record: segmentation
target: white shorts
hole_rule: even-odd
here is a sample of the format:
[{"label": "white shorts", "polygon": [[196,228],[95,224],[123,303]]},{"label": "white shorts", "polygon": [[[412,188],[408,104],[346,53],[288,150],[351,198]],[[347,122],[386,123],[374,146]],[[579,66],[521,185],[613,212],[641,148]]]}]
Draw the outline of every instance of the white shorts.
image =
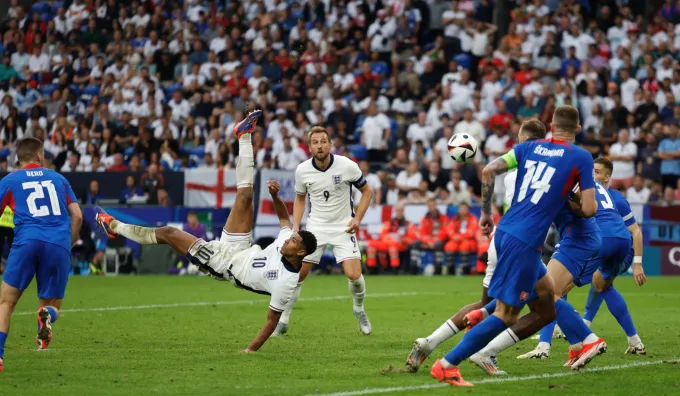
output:
[{"label": "white shorts", "polygon": [[497,261],[497,253],[495,245],[495,235],[491,240],[487,253],[488,257],[487,262],[486,272],[484,277],[482,283],[484,287],[488,288],[492,277],[496,267]]},{"label": "white shorts", "polygon": [[330,231],[326,229],[308,226],[306,229],[314,234],[317,240],[317,248],[315,252],[306,256],[303,262],[318,264],[327,247],[332,247],[333,253],[337,262],[340,263],[349,259],[361,259],[361,255],[359,246],[356,235],[347,233],[342,230]]},{"label": "white shorts", "polygon": [[[199,239],[189,248],[189,257],[193,264],[197,265],[202,270],[207,270],[209,275],[218,280],[227,280],[236,285],[239,282],[247,280],[248,270],[244,260],[238,260],[239,256],[253,247],[251,243],[253,233],[241,234],[227,233],[224,229],[219,241],[215,240],[207,242],[203,239]],[[206,264],[208,268],[203,268],[191,258],[197,258],[200,263]]]}]

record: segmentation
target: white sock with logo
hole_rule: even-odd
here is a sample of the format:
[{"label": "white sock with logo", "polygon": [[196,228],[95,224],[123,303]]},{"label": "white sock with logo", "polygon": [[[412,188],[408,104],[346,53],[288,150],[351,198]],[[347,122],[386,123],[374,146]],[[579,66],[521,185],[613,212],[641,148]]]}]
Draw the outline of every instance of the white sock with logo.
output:
[{"label": "white sock with logo", "polygon": [[365,282],[362,274],[358,279],[354,280],[349,280],[348,283],[349,290],[353,298],[353,310],[356,312],[360,312],[364,310],[363,304],[365,295]]},{"label": "white sock with logo", "polygon": [[155,233],[156,229],[123,223],[117,220],[112,220],[110,226],[112,231],[117,234],[143,245],[158,244]]},{"label": "white sock with logo", "polygon": [[460,331],[450,318],[430,335],[425,339],[427,340],[431,350],[435,349],[438,346],[445,341],[451,338]]},{"label": "white sock with logo", "polygon": [[246,133],[241,136],[239,140],[239,154],[236,166],[236,174],[237,188],[252,188],[253,184],[254,168],[254,156],[250,133]]}]

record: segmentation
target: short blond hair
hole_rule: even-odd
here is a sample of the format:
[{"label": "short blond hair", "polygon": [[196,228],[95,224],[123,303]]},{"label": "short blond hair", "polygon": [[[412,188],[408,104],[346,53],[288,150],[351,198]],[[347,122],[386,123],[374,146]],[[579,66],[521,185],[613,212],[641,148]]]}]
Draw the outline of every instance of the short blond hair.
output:
[{"label": "short blond hair", "polygon": [[545,138],[546,134],[546,129],[545,125],[541,121],[536,118],[531,118],[523,121],[520,127],[520,133],[526,135],[528,139],[536,138],[541,139]]},{"label": "short blond hair", "polygon": [[329,140],[330,142],[330,135],[326,128],[325,128],[321,126],[313,126],[308,133],[308,140],[311,144],[311,139],[314,134],[321,133],[325,134]]},{"label": "short blond hair", "polygon": [[566,132],[575,135],[579,132],[579,111],[575,107],[568,105],[564,105],[558,107],[555,109],[552,122],[555,127],[555,130],[562,132]]}]

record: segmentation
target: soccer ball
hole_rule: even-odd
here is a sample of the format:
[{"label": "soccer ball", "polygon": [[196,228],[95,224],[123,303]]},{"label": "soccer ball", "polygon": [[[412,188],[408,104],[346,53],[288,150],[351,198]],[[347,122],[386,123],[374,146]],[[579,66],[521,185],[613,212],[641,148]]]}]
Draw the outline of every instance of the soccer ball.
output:
[{"label": "soccer ball", "polygon": [[448,142],[448,152],[452,159],[459,163],[465,163],[471,160],[477,154],[478,144],[475,138],[468,134],[462,133],[458,133],[451,137]]}]

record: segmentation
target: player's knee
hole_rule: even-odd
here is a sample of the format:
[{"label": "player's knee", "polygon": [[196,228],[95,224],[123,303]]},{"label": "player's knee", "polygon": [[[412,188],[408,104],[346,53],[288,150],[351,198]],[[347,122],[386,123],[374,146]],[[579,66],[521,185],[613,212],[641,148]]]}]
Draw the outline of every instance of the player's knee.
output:
[{"label": "player's knee", "polygon": [[253,189],[251,188],[238,188],[237,191],[235,199],[243,204],[251,204],[253,199]]},{"label": "player's knee", "polygon": [[361,277],[362,273],[361,266],[345,266],[344,272],[347,277],[350,281],[358,280]]},{"label": "player's knee", "polygon": [[166,242],[173,239],[180,231],[177,228],[168,226],[164,226],[157,229],[156,230],[156,237],[159,243],[160,242]]}]

